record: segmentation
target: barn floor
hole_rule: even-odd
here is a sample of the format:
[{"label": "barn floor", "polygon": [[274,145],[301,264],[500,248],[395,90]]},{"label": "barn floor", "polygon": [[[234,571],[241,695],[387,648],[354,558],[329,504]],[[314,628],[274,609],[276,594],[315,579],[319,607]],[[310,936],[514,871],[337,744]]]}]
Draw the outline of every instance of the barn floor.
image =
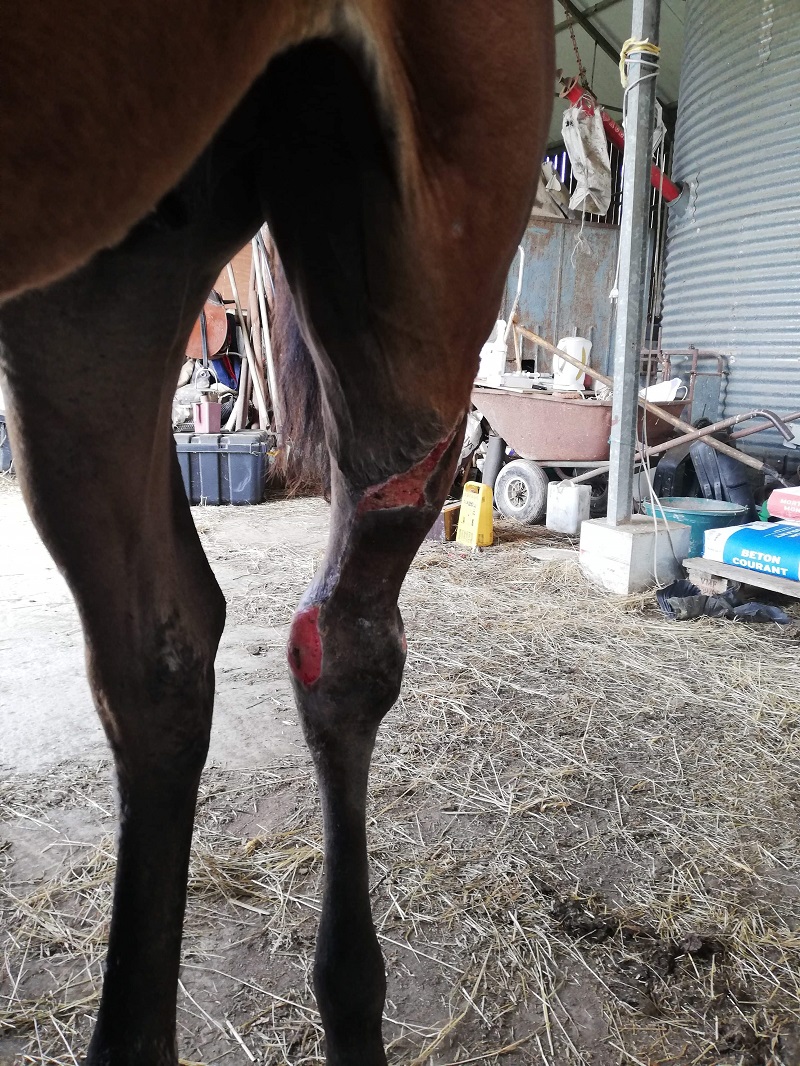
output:
[{"label": "barn floor", "polygon": [[[375,917],[390,974],[384,1025],[391,1063],[689,1066],[792,1066],[800,1061],[800,733],[796,632],[710,620],[667,624],[649,598],[613,599],[588,586],[573,562],[534,559],[531,549],[554,541],[547,533],[500,526],[500,544],[475,556],[440,544],[424,546],[403,591],[410,660],[401,699],[381,732],[375,758],[369,828]],[[197,525],[229,603],[229,623],[218,660],[215,732],[199,805],[179,999],[179,1043],[184,1062],[233,1065],[320,1063],[320,1031],[308,973],[321,873],[318,805],[283,666],[284,633],[293,608],[321,553],[328,515],[322,502],[305,499],[248,509],[195,509]],[[77,619],[63,583],[33,534],[16,487],[0,478],[0,929],[0,1063],[78,1064],[96,1006],[114,862],[112,785],[102,737],[89,705]]]}]

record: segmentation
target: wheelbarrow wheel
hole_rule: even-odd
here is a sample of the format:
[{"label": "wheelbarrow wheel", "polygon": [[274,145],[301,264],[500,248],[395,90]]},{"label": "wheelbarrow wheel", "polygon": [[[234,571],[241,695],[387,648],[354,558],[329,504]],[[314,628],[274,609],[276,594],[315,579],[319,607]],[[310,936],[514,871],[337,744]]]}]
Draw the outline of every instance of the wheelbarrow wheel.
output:
[{"label": "wheelbarrow wheel", "polygon": [[542,467],[530,460],[519,459],[514,460],[503,467],[497,477],[494,489],[494,501],[497,508],[504,516],[526,524],[535,524],[542,521],[546,514],[548,478]]}]

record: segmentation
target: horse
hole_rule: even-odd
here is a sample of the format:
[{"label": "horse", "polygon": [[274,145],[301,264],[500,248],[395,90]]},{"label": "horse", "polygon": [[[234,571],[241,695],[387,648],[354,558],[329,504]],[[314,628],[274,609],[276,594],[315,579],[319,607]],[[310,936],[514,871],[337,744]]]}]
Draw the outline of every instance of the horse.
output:
[{"label": "horse", "polygon": [[327,552],[290,625],[288,659],[298,710],[319,782],[324,832],[325,879],[313,977],[330,1066],[380,1066],[386,1062],[381,1030],[386,975],[370,912],[365,811],[370,759],[379,724],[398,696],[407,647],[396,599],[407,569],[445,499],[459,453],[478,353],[496,318],[505,277],[534,199],[554,91],[552,0],[231,0],[222,7],[211,0],[84,0],[72,5],[30,0],[6,13],[0,50],[0,370],[19,481],[34,522],[75,597],[83,627],[89,682],[114,759],[119,811],[117,862],[103,989],[86,1061],[92,1066],[176,1066],[176,998],[189,856],[197,790],[212,723],[215,654],[225,620],[225,602],[198,541],[171,440],[170,403],[191,328],[222,266],[266,221],[275,240],[290,291],[281,298],[291,344],[282,369],[288,433],[300,451],[315,429],[303,414],[317,395],[330,469],[331,525]]}]

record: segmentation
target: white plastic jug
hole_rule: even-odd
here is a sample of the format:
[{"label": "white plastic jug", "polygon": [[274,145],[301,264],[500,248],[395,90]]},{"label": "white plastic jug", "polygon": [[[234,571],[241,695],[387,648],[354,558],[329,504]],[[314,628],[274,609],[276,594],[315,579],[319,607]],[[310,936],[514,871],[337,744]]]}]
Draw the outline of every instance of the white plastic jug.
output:
[{"label": "white plastic jug", "polygon": [[[576,391],[582,389],[584,384],[584,373],[572,364],[554,354],[553,359],[553,385],[554,391]],[[588,366],[592,343],[589,339],[581,337],[570,337],[559,340],[557,347],[581,362],[584,366]]]},{"label": "white plastic jug", "polygon": [[490,337],[481,349],[479,370],[477,375],[480,380],[490,380],[494,383],[500,384],[499,378],[505,372],[507,357],[506,322],[501,319],[497,321]]}]

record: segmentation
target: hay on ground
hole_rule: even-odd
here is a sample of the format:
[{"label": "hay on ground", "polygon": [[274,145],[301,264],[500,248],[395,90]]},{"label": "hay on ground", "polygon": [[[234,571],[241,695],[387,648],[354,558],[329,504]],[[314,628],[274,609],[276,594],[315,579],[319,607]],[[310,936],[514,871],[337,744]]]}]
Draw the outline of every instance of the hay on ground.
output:
[{"label": "hay on ground", "polygon": [[[402,696],[381,730],[373,764],[369,825],[374,917],[390,974],[384,1029],[392,1064],[540,1063],[544,1066],[790,1066],[800,1060],[800,922],[797,644],[777,628],[709,620],[668,624],[647,597],[611,598],[588,584],[574,561],[541,562],[531,551],[550,537],[505,529],[501,545],[474,555],[452,546],[424,546],[401,597],[410,649]],[[320,824],[314,785],[306,758],[249,772],[206,771],[193,850],[179,1007],[179,1042],[187,1062],[320,1064],[323,1040],[309,973],[322,873]],[[38,884],[16,883],[11,865],[2,891],[4,971],[0,988],[0,1033],[22,1062],[62,1066],[79,1061],[97,1002],[114,864],[110,835],[81,846],[53,833],[69,857]],[[317,561],[303,549],[234,549],[223,545],[218,524],[207,540],[212,551],[236,552],[249,578],[231,599],[230,615],[284,626]],[[3,824],[53,823],[65,809],[93,810],[104,834],[113,832],[105,769],[90,777],[66,768],[56,780],[6,783],[0,804]]]}]

